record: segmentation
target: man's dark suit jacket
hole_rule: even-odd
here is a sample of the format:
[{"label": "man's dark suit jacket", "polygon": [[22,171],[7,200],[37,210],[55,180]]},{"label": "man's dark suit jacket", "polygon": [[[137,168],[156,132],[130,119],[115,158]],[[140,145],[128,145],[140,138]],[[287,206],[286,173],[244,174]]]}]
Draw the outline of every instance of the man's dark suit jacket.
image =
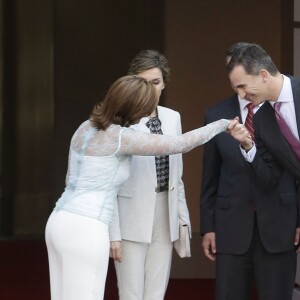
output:
[{"label": "man's dark suit jacket", "polygon": [[[297,222],[297,185],[293,175],[276,163],[266,150],[264,154],[264,161],[259,157],[253,162],[255,167],[246,161],[242,154],[238,143],[229,134],[221,133],[206,144],[204,149],[202,183],[200,207],[201,221],[201,234],[216,232],[216,242],[217,252],[231,254],[244,254],[249,248],[253,234],[254,222],[254,213],[256,212],[259,231],[263,245],[270,253],[278,253],[294,249],[294,239]],[[237,116],[241,117],[238,99],[235,94],[207,111],[205,122],[208,123],[223,118],[231,119]],[[263,109],[264,104],[255,115]]]},{"label": "man's dark suit jacket", "polygon": [[[255,134],[257,139],[258,147],[261,148],[266,148],[273,156],[279,164],[283,166],[291,172],[295,177],[300,178],[300,163],[293,152],[288,144],[281,134],[279,127],[276,120],[274,110],[269,102],[266,102],[263,106],[254,117],[254,122]],[[300,135],[300,78],[290,77],[291,81],[296,115],[296,119],[299,137]]]},{"label": "man's dark suit jacket", "polygon": [[[254,125],[257,147],[258,151],[252,164],[253,168],[260,178],[268,184],[269,180],[273,180],[275,172],[274,173],[273,162],[275,160],[283,170],[284,174],[278,179],[281,193],[289,193],[286,191],[291,191],[294,183],[289,177],[293,176],[299,188],[300,172],[300,162],[297,158],[287,142],[284,138],[281,133],[276,119],[274,110],[270,103],[266,102],[258,112],[254,115]],[[300,78],[290,77],[291,81],[296,116],[296,120],[299,137],[300,135]],[[297,201],[298,203],[298,209],[300,209],[300,191],[298,187]],[[272,155],[273,161],[268,158],[268,153]],[[300,227],[300,217],[298,220],[298,227]],[[291,192],[290,197],[294,198],[294,194]],[[298,210],[298,216],[300,216],[300,210]],[[265,167],[261,160],[265,163]],[[268,165],[268,169],[264,168]],[[290,190],[288,187],[290,184]]]}]

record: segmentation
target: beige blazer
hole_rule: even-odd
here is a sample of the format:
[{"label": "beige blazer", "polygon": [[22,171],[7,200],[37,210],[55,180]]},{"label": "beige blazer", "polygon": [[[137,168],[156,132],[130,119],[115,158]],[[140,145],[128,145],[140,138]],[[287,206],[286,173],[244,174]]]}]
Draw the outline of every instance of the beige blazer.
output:
[{"label": "beige blazer", "polygon": [[[154,216],[156,197],[155,189],[157,185],[155,161],[155,157],[151,156],[133,156],[132,159],[130,176],[119,191],[112,222],[110,226],[110,240],[115,241],[124,239],[139,242],[150,243],[152,235],[152,228]],[[171,241],[177,240],[179,236],[179,217],[188,225],[191,233],[191,227],[182,178],[183,167],[181,154],[169,155],[169,189],[168,196],[169,210],[170,232]],[[162,131],[164,135],[176,136],[182,133],[180,113],[164,107],[158,106],[158,116],[162,123]],[[140,123],[134,126],[135,129],[146,132],[150,132],[146,124],[149,118],[142,118]]]}]

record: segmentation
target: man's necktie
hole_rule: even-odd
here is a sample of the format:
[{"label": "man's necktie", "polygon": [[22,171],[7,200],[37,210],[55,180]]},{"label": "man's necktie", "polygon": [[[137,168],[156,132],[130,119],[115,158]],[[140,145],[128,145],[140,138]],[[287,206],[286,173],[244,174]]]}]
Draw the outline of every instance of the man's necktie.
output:
[{"label": "man's necktie", "polygon": [[294,136],[284,119],[280,111],[280,108],[282,103],[280,102],[275,102],[274,106],[275,114],[280,130],[282,134],[288,143],[299,160],[300,160],[300,143],[298,139]]},{"label": "man's necktie", "polygon": [[254,111],[253,113],[254,105],[251,103],[249,103],[248,105],[247,103],[248,113],[246,117],[245,124],[244,124],[247,129],[249,132],[253,140],[254,140],[254,132],[253,123],[253,119]]},{"label": "man's necktie", "polygon": [[[157,179],[157,186],[156,190],[157,192],[161,192],[167,190],[168,190],[169,180],[169,156],[155,156],[156,167]],[[150,130],[151,133],[158,134],[163,134],[161,128],[161,124],[160,120],[156,117],[150,119],[149,120],[146,124],[146,125]]]}]

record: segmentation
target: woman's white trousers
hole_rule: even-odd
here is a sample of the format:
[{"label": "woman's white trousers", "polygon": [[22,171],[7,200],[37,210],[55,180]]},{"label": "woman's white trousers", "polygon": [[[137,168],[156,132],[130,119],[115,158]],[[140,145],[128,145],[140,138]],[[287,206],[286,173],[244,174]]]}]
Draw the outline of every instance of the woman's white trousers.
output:
[{"label": "woman's white trousers", "polygon": [[103,298],[108,265],[109,253],[109,241],[108,226],[104,223],[95,219],[79,215],[65,211],[53,211],[47,223],[46,230],[46,241],[48,252],[50,275],[51,299],[54,300],[102,300]]}]

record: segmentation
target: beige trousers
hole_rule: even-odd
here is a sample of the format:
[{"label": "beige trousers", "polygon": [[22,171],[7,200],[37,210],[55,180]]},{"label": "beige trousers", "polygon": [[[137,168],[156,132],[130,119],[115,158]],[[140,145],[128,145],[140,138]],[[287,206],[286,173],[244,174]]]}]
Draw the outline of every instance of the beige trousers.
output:
[{"label": "beige trousers", "polygon": [[169,226],[168,205],[168,192],[157,193],[154,221],[153,226],[152,240],[150,244],[123,240],[122,243],[122,263],[115,262],[115,266],[117,275],[120,300],[163,300],[165,294],[169,279],[171,265],[173,244],[171,243]]}]

